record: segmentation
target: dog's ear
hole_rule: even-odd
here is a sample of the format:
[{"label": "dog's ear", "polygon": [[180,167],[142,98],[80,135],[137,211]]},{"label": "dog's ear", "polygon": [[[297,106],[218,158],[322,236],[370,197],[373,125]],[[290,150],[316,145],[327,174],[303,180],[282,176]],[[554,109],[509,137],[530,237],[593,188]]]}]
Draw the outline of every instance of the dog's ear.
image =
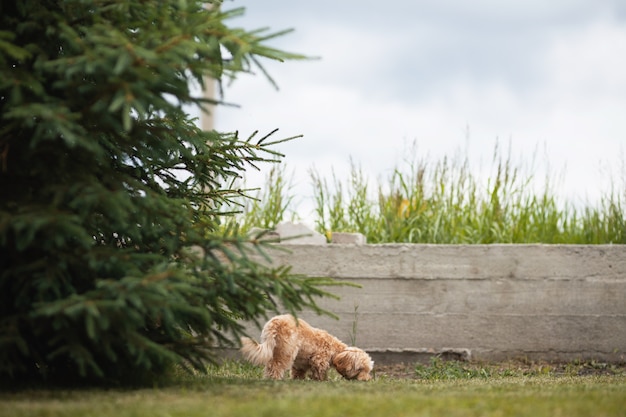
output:
[{"label": "dog's ear", "polygon": [[358,374],[357,363],[357,359],[353,352],[348,350],[344,350],[338,354],[333,358],[333,365],[338,372],[343,376],[348,379],[352,378]]},{"label": "dog's ear", "polygon": [[372,379],[370,373],[373,368],[373,362],[369,356],[365,352],[360,349],[352,347],[348,347],[334,357],[332,363],[336,370],[346,379],[355,379],[365,381]]}]

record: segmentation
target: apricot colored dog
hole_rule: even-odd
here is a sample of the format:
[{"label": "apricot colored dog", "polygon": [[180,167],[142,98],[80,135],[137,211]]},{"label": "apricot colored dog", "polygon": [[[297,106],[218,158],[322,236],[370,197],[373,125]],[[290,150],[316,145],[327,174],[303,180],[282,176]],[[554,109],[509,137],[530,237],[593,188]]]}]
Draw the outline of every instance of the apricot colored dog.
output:
[{"label": "apricot colored dog", "polygon": [[366,381],[371,379],[371,372],[374,364],[369,355],[361,349],[354,347],[349,347],[338,339],[327,332],[313,327],[303,320],[294,318],[290,315],[280,315],[269,320],[265,325],[262,331],[260,343],[245,337],[241,338],[242,346],[241,351],[245,359],[256,365],[265,366],[265,377],[275,379],[282,379],[286,371],[291,369],[292,379],[304,379],[309,372],[312,380],[325,380],[330,367],[334,367],[345,379]]}]

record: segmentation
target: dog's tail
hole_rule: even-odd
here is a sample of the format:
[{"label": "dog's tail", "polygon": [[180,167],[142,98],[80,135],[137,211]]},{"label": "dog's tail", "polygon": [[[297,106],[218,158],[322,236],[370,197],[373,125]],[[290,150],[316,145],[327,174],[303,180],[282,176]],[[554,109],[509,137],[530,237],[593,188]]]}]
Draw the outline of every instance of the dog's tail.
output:
[{"label": "dog's tail", "polygon": [[264,365],[268,363],[272,357],[276,342],[274,338],[268,338],[259,344],[258,342],[246,337],[242,337],[241,342],[242,346],[240,350],[246,360],[255,365]]}]

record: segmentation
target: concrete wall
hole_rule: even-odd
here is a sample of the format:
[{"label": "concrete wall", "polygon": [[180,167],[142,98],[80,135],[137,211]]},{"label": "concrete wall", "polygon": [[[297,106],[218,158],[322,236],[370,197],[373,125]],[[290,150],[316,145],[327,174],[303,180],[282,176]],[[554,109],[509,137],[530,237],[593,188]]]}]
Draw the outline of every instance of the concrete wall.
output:
[{"label": "concrete wall", "polygon": [[[326,276],[358,284],[362,287],[334,287],[329,290],[340,296],[341,300],[322,299],[319,304],[339,316],[339,321],[307,312],[301,316],[313,325],[327,330],[348,344],[356,335],[356,345],[369,351],[377,362],[416,361],[437,353],[465,359],[496,360],[523,358],[534,360],[555,360],[592,359],[617,362],[626,360],[626,246],[614,245],[588,246],[570,245],[352,245],[346,244],[310,245],[284,244],[288,252],[273,252],[273,263],[292,265],[293,272],[314,276]],[[261,331],[249,326],[250,334],[257,338]]]}]

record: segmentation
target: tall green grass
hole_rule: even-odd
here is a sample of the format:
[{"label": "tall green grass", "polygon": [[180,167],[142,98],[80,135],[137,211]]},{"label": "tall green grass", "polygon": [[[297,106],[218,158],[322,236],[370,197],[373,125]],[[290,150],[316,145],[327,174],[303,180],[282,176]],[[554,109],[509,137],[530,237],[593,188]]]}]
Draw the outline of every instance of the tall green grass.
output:
[{"label": "tall green grass", "polygon": [[342,180],[333,175],[331,184],[318,172],[312,171],[311,176],[316,202],[316,229],[321,232],[359,232],[365,235],[369,243],[403,242],[414,243],[486,244],[491,243],[558,243],[583,244],[626,243],[626,179],[620,188],[616,187],[607,195],[602,196],[597,205],[580,208],[559,198],[557,190],[558,182],[549,174],[541,181],[534,176],[534,171],[524,169],[521,163],[515,164],[509,152],[505,154],[497,144],[493,152],[492,169],[489,178],[483,180],[466,157],[445,157],[439,160],[414,159],[401,167],[396,167],[387,182],[379,182],[373,187],[360,167],[353,163],[349,179]]},{"label": "tall green grass", "polygon": [[239,198],[231,198],[230,204],[222,208],[223,212],[233,214],[224,225],[224,229],[232,231],[236,230],[242,234],[248,234],[253,228],[272,229],[279,223],[283,221],[297,221],[298,216],[294,209],[294,196],[291,192],[293,186],[290,180],[290,176],[287,172],[286,165],[277,163],[270,170],[265,179],[265,187],[253,189],[242,190]]},{"label": "tall green grass", "polygon": [[[340,178],[333,172],[329,177],[312,169],[310,176],[315,202],[314,219],[316,230],[329,237],[334,232],[358,232],[365,235],[369,243],[392,243],[486,244],[499,243],[626,244],[626,172],[599,200],[583,206],[563,199],[558,192],[560,178],[548,170],[545,176],[537,177],[534,157],[527,163],[513,160],[510,149],[503,149],[496,143],[488,175],[478,167],[472,166],[468,158],[459,153],[454,156],[437,159],[415,158],[395,167],[388,179],[371,181],[360,166],[351,160],[351,173],[345,178]],[[271,230],[278,222],[300,218],[294,206],[293,186],[285,165],[275,165],[267,176],[264,187],[253,195],[253,199],[243,198],[227,209],[237,212],[229,226],[236,224],[239,231],[248,232],[253,226]],[[410,153],[417,156],[417,149],[412,149]]]}]

